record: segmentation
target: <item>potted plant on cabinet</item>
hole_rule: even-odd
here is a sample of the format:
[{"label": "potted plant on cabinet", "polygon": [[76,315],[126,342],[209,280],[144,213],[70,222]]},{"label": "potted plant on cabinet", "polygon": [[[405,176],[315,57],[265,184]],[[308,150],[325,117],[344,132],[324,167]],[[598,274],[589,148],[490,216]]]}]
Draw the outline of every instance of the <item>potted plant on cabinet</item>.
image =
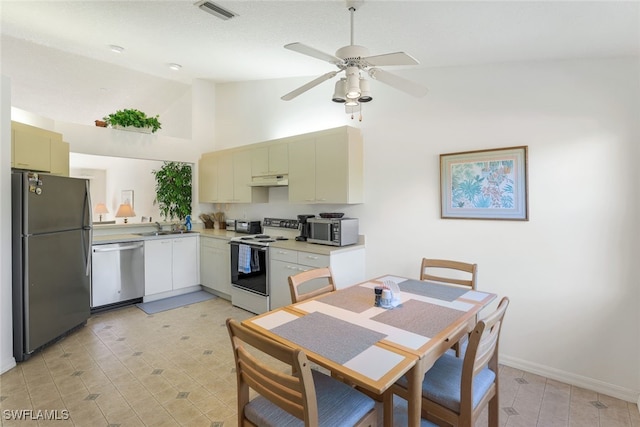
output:
[{"label": "potted plant on cabinet", "polygon": [[161,215],[166,219],[171,220],[175,217],[182,221],[186,218],[187,215],[191,215],[192,203],[192,170],[190,164],[179,162],[164,162],[163,166],[158,170],[151,171],[155,175],[156,185],[156,198],[153,203],[158,204]]},{"label": "potted plant on cabinet", "polygon": [[118,110],[114,113],[108,115],[102,118],[107,124],[114,128],[124,129],[128,127],[136,128],[143,131],[147,128],[151,133],[155,133],[159,129],[161,129],[161,124],[159,121],[159,114],[153,117],[149,117],[143,112],[136,109],[125,109],[123,110]]}]

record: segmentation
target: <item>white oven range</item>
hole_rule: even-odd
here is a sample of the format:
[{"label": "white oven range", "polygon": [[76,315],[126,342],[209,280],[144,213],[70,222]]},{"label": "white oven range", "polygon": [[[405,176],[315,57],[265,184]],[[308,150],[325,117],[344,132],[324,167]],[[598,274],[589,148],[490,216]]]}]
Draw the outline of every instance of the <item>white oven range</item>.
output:
[{"label": "white oven range", "polygon": [[293,219],[265,218],[263,222],[263,234],[250,234],[243,236],[236,236],[230,240],[231,260],[231,304],[257,314],[265,313],[270,310],[269,255],[269,244],[281,240],[294,239],[298,234],[298,221]]}]

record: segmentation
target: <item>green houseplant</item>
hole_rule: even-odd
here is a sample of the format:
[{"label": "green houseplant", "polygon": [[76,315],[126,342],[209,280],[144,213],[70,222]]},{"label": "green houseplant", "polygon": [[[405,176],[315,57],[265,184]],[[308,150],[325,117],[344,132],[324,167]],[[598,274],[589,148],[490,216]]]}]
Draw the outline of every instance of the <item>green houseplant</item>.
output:
[{"label": "green houseplant", "polygon": [[179,162],[164,162],[163,166],[158,170],[152,170],[156,181],[156,198],[153,203],[158,205],[162,216],[166,219],[172,220],[173,218],[177,218],[181,221],[185,219],[187,215],[191,215],[192,203],[192,170],[190,164]]},{"label": "green houseplant", "polygon": [[118,125],[123,127],[150,128],[152,133],[154,133],[159,129],[161,129],[161,124],[159,121],[159,114],[153,117],[149,117],[143,112],[136,109],[125,109],[123,110],[118,110],[114,113],[108,115],[102,118],[108,125],[113,126]]}]

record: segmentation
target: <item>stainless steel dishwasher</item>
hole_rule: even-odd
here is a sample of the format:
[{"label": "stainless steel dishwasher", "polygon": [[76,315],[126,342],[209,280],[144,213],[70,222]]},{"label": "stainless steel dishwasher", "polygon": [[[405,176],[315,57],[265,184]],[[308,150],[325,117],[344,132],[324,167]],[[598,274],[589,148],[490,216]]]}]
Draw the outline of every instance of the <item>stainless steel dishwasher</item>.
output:
[{"label": "stainless steel dishwasher", "polygon": [[112,307],[139,300],[144,296],[144,245],[143,241],[130,242],[101,244],[93,244],[92,249],[92,270],[91,309]]}]

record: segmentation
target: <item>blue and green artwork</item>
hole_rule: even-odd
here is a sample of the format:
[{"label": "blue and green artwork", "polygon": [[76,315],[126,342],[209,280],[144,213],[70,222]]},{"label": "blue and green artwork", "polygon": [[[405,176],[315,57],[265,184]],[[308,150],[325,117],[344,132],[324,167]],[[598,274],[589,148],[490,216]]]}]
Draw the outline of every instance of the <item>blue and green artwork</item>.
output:
[{"label": "blue and green artwork", "polygon": [[469,162],[451,164],[451,209],[510,209],[514,207],[515,200],[514,189],[515,180],[514,159],[506,159],[502,160]]}]

